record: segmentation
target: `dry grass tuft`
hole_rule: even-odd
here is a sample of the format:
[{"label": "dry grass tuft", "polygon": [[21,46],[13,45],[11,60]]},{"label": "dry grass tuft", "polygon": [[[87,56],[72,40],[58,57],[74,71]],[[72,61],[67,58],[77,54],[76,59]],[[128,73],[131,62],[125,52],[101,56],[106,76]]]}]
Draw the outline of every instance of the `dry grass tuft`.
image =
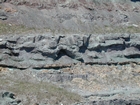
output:
[{"label": "dry grass tuft", "polygon": [[[58,87],[58,86],[51,83],[39,81],[36,78],[36,83],[34,80],[34,82],[30,80],[20,79],[13,73],[9,74],[15,76],[15,78],[9,77],[8,75],[4,74],[0,74],[0,90],[5,90],[10,91],[14,93],[18,96],[20,96],[19,99],[22,96],[26,97],[26,102],[22,101],[24,104],[25,105],[30,105],[36,102],[37,103],[43,102],[41,101],[43,100],[47,100],[47,103],[53,105],[57,105],[61,103],[63,103],[65,105],[69,105],[73,103],[78,102],[81,100],[81,97],[77,94],[69,92],[66,90],[62,88]],[[25,76],[24,78],[26,78]]]}]

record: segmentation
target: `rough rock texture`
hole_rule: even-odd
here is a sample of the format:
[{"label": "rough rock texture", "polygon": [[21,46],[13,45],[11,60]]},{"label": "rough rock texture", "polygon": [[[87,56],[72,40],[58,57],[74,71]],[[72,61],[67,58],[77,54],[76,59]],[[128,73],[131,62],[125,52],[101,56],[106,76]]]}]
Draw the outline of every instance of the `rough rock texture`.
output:
[{"label": "rough rock texture", "polygon": [[[87,65],[83,63],[80,63],[75,65],[71,68],[64,68],[57,70],[50,69],[34,70],[31,69],[27,70],[21,70],[10,68],[0,68],[0,89],[3,93],[0,94],[6,98],[0,98],[0,102],[12,102],[20,102],[18,105],[60,105],[62,104],[65,105],[139,105],[140,103],[140,65],[133,64],[123,65],[124,66],[119,65],[113,66],[115,65]],[[70,96],[65,93],[62,92],[60,88],[65,89],[66,89],[70,92],[78,93],[82,98],[80,102],[76,100],[71,102],[63,97],[62,96],[61,98],[62,94],[66,94],[65,98]],[[57,89],[55,88],[52,89],[52,85],[49,89],[48,86],[50,82],[54,84],[55,87],[61,87]],[[15,98],[16,95],[16,99],[12,99],[8,97],[13,95],[12,93],[17,94],[13,97]],[[54,94],[50,94],[54,91],[58,95],[54,97]],[[16,104],[9,104],[12,105],[16,105],[18,104],[14,103]],[[22,102],[18,101],[19,98]],[[61,91],[60,93],[58,92]],[[46,97],[49,96],[51,97]],[[4,105],[6,104],[1,104]],[[51,92],[50,91],[51,88]]]},{"label": "rough rock texture", "polygon": [[[139,32],[140,26],[140,0],[0,0],[0,30],[2,34],[7,30],[9,35],[0,36],[0,105],[140,105],[140,36]],[[27,26],[27,32],[30,26],[34,28],[37,34],[41,32],[36,31],[37,28],[47,31],[47,34],[37,35],[25,34],[27,35],[12,35],[15,31],[10,29],[13,27],[18,31],[17,26]],[[116,34],[104,34],[100,35],[86,34],[89,33],[106,33],[106,29],[110,33],[118,33]],[[124,33],[128,30],[135,30],[131,33],[136,33],[138,34],[120,34],[117,32]],[[73,96],[62,89],[65,89],[71,92],[78,93]],[[48,87],[50,81],[54,84],[54,87]],[[78,98],[79,94],[83,99],[79,102]],[[18,70],[20,69],[28,69],[26,70]],[[112,32],[110,28],[114,29]],[[78,34],[72,34],[74,33],[80,33]],[[62,31],[63,35],[60,34]],[[13,33],[11,34],[9,30]],[[70,34],[72,35],[65,35]]]},{"label": "rough rock texture", "polygon": [[140,101],[140,100],[127,100],[129,101],[125,100],[119,99],[115,99],[113,100],[101,101],[95,102],[97,101],[91,102],[91,104],[89,105],[139,105]]},{"label": "rough rock texture", "polygon": [[8,92],[1,92],[0,95],[0,105],[17,105],[22,101],[20,100],[16,100],[15,97],[16,99],[15,94]]},{"label": "rough rock texture", "polygon": [[50,68],[50,67],[54,68],[67,67],[71,67],[71,64],[82,62],[87,64],[89,63],[94,64],[125,64],[131,62],[139,63],[140,61],[140,35],[138,34],[110,34],[106,35],[76,35],[66,36],[60,35],[56,36],[48,35],[39,35],[35,36],[31,35],[25,36],[0,36],[0,65],[2,66],[6,66],[24,69],[25,68]]},{"label": "rough rock texture", "polygon": [[14,25],[15,24],[22,24],[29,27],[43,28],[47,28],[49,30],[68,33],[66,32],[93,32],[95,31],[94,27],[98,27],[99,30],[102,30],[99,28],[104,27],[106,28],[111,26],[134,27],[139,27],[140,23],[140,4],[139,0],[116,0],[118,1],[112,0],[1,0],[0,3],[0,19],[2,20],[6,20],[3,22],[7,22]]}]

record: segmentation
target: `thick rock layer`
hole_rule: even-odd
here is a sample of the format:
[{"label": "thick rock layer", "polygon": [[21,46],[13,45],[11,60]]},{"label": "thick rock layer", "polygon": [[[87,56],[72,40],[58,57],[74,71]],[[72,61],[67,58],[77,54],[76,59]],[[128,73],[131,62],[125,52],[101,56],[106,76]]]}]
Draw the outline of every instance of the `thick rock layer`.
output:
[{"label": "thick rock layer", "polygon": [[78,62],[95,64],[93,63],[102,64],[110,64],[127,63],[132,62],[139,63],[140,61],[140,35],[138,34],[109,34],[107,35],[76,35],[66,36],[60,35],[56,36],[46,35],[41,35],[33,36],[35,35],[21,36],[0,36],[0,65],[2,66],[6,66],[25,69],[23,68],[50,68],[50,67],[54,68],[71,66],[71,64],[78,63]]}]

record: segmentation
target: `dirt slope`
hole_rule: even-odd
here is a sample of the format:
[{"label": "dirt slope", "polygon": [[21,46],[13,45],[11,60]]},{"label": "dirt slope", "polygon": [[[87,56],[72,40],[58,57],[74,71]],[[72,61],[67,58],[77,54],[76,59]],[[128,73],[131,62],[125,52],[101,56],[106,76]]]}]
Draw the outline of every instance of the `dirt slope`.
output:
[{"label": "dirt slope", "polygon": [[44,28],[48,30],[46,31],[61,32],[66,32],[64,33],[73,32],[96,32],[105,31],[102,29],[105,29],[109,31],[113,28],[114,29],[122,28],[127,27],[131,29],[132,28],[139,28],[140,22],[140,4],[139,0],[117,0],[119,1],[111,0],[1,0],[0,9],[0,17],[1,21],[10,23],[11,24],[22,24],[29,27]]}]

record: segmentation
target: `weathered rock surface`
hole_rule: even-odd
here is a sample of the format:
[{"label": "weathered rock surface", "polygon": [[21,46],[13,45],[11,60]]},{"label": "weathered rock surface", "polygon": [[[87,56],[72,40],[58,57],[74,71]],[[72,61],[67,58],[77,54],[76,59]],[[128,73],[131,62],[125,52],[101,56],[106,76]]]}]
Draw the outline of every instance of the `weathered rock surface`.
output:
[{"label": "weathered rock surface", "polygon": [[17,105],[22,101],[20,100],[16,100],[15,97],[16,99],[15,94],[8,92],[1,92],[0,95],[0,105]]},{"label": "weathered rock surface", "polygon": [[123,64],[131,62],[139,63],[140,61],[140,35],[138,34],[110,34],[106,35],[76,35],[66,36],[60,35],[56,36],[48,35],[41,35],[33,36],[35,35],[21,36],[0,36],[0,65],[3,66],[19,68],[23,69],[26,68],[52,68],[50,67],[57,69],[61,67],[71,67],[71,63],[72,64],[80,62],[87,63],[95,64],[93,63],[100,64]]},{"label": "weathered rock surface", "polygon": [[[96,35],[88,34],[90,35],[83,35],[83,33],[96,33],[96,29],[100,33],[106,33],[105,29],[110,32],[116,32],[115,30],[111,31],[111,28],[117,29],[117,33],[122,29],[123,33],[125,28],[130,30],[134,28],[134,32],[139,32],[140,24],[140,4],[139,0],[67,0],[0,0],[0,23],[7,23],[9,27],[13,27],[16,25],[23,25],[29,27],[44,29],[46,31],[54,34],[35,35],[16,35],[0,36],[0,101],[0,105],[55,105],[53,104],[68,105],[140,105],[140,34],[118,34]],[[83,100],[80,102],[71,104],[64,100],[64,96],[59,98],[60,94],[55,98],[52,93],[48,99],[45,95],[49,95],[49,91],[46,87],[48,82],[52,82],[57,85],[68,90],[68,91],[77,93],[82,96]],[[64,35],[65,33],[80,33],[67,36]],[[62,32],[63,35],[54,35]],[[24,71],[18,69],[29,69]],[[0,29],[4,29],[3,25]],[[39,83],[45,83],[42,85]]]},{"label": "weathered rock surface", "polygon": [[140,101],[140,99],[138,100],[125,100],[119,99],[115,99],[113,100],[101,101],[95,102],[97,101],[94,101],[88,104],[91,105],[139,105]]},{"label": "weathered rock surface", "polygon": [[[85,65],[84,63],[80,63],[75,65],[71,68],[64,68],[60,70],[47,69],[37,70],[28,69],[30,70],[21,70],[10,68],[1,68],[0,77],[0,88],[2,92],[5,91],[8,91],[4,93],[0,93],[6,98],[0,98],[0,102],[14,102],[14,103],[9,105],[18,105],[15,102],[20,102],[19,105],[34,105],[38,104],[38,105],[57,105],[61,104],[72,105],[130,105],[139,105],[140,103],[140,69],[140,65],[133,64],[123,65],[124,66],[119,65],[113,66],[115,65]],[[46,97],[50,92],[49,88],[46,87],[49,82],[50,84],[50,82],[61,88],[67,89],[68,91],[77,93],[83,98],[79,101],[81,102],[74,101],[74,103],[67,102],[69,101],[64,101],[64,98],[58,98],[61,93],[55,98],[52,95],[50,98]],[[10,99],[9,96],[13,96],[12,92],[13,93],[15,93],[17,98],[15,99]],[[55,101],[53,102],[55,103],[51,104],[51,101]],[[22,100],[21,101],[21,102],[17,100],[18,99]],[[52,91],[56,91],[53,88]],[[8,105],[6,104],[1,104],[4,105]],[[56,101],[53,100],[57,100],[57,104]],[[6,69],[8,70],[3,70]]]},{"label": "weathered rock surface", "polygon": [[100,32],[101,31],[101,27],[105,27],[105,28],[114,26],[131,27],[139,27],[140,23],[140,4],[139,0],[116,0],[118,1],[110,0],[52,0],[1,0],[0,3],[0,10],[2,10],[6,12],[7,18],[5,17],[1,17],[0,19],[4,20],[8,19],[5,21],[11,24],[22,24],[29,27],[43,28],[47,28],[48,30],[64,32],[66,33],[69,32],[92,32],[96,31],[96,26]]},{"label": "weathered rock surface", "polygon": [[6,14],[2,11],[0,11],[0,19],[2,20],[6,20],[7,18]]}]

